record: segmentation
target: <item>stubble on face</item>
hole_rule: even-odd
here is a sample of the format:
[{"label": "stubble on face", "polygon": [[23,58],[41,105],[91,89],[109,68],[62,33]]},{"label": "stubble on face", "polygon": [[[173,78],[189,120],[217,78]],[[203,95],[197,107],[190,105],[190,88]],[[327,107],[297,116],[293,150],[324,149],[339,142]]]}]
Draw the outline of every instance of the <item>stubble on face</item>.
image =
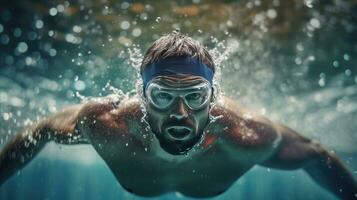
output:
[{"label": "stubble on face", "polygon": [[[170,113],[172,113],[174,108],[170,108],[167,110],[160,110],[156,108],[151,105],[147,105],[147,108],[149,120],[148,120],[152,130],[158,139],[162,148],[168,152],[168,153],[176,155],[183,154],[190,150],[195,144],[199,142],[203,134],[203,130],[206,125],[208,121],[209,106],[205,107],[200,110],[193,111],[185,107],[185,111],[188,113],[187,117],[180,119],[170,117]],[[160,76],[154,79],[159,83],[169,87],[187,87],[196,85],[205,81],[201,77],[193,76],[183,76],[179,75],[174,77],[170,76]],[[194,132],[184,140],[178,140],[171,137],[167,130],[174,126],[179,126],[186,127]]]}]

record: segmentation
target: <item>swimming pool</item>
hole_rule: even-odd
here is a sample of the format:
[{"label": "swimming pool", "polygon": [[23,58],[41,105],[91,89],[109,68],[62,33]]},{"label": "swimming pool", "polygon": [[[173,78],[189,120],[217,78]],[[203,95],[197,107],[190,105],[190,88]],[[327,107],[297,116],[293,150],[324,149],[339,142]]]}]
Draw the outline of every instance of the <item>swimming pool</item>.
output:
[{"label": "swimming pool", "polygon": [[[0,106],[1,110],[0,123],[1,148],[21,127],[31,124],[39,118],[55,112],[67,105],[80,102],[83,97],[94,96],[103,96],[119,90],[132,95],[135,91],[136,68],[148,45],[162,34],[178,29],[203,42],[210,49],[221,69],[220,85],[225,94],[234,98],[243,105],[271,118],[285,123],[305,135],[321,142],[324,146],[340,155],[353,173],[357,174],[356,149],[357,113],[356,36],[356,13],[352,1],[338,1],[318,4],[312,0],[297,4],[291,1],[252,2],[248,1],[219,3],[212,1],[195,1],[149,3],[145,2],[105,1],[78,2],[60,1],[56,3],[8,1],[5,7],[0,8]],[[51,143],[27,166],[0,188],[0,199],[142,199],[123,190],[108,168],[92,148],[88,145],[66,146]],[[228,191],[213,199],[336,199],[332,195],[321,189],[302,171],[284,171],[255,167],[239,180]],[[180,193],[171,193],[155,199],[184,199]]]}]

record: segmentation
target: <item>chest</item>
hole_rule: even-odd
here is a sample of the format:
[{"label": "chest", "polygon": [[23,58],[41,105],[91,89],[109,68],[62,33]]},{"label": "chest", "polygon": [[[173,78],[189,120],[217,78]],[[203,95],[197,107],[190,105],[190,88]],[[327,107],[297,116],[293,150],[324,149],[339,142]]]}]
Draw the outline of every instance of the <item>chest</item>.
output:
[{"label": "chest", "polygon": [[154,147],[146,148],[138,144],[131,144],[129,143],[125,150],[112,148],[112,151],[121,152],[113,156],[102,156],[105,161],[122,186],[128,191],[139,195],[148,196],[160,195],[168,192],[177,191],[190,196],[205,197],[216,195],[230,187],[238,178],[248,170],[248,167],[240,165],[235,161],[231,159],[217,146],[213,145],[210,149],[202,150],[199,149],[187,157],[175,158],[166,157],[165,152],[157,151]]},{"label": "chest", "polygon": [[92,139],[92,144],[111,170],[121,185],[128,191],[143,196],[154,196],[163,194],[169,192],[177,191],[189,196],[196,197],[207,197],[214,196],[224,191],[228,188],[243,174],[252,166],[251,164],[240,162],[233,156],[226,151],[224,141],[219,141],[219,133],[211,131],[203,136],[201,141],[186,155],[177,156],[171,155],[164,151],[156,139],[143,127],[141,123],[127,123],[121,128],[106,126],[100,126],[88,132]]}]

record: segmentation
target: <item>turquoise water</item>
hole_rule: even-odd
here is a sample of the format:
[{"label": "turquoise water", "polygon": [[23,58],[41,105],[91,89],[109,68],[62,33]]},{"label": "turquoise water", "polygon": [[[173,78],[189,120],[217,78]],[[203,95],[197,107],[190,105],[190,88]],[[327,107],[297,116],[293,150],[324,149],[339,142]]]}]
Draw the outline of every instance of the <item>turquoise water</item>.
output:
[{"label": "turquoise water", "polygon": [[[309,1],[298,3],[291,1],[253,1],[226,2],[196,1],[163,2],[85,1],[68,2],[63,0],[53,3],[45,1],[28,2],[16,1],[6,1],[0,9],[0,148],[23,127],[68,105],[80,102],[82,96],[103,96],[112,93],[110,86],[131,94],[135,92],[136,68],[149,44],[161,35],[179,29],[205,44],[210,50],[221,68],[220,85],[225,94],[233,98],[244,106],[277,121],[281,121],[308,137],[316,139],[328,149],[337,153],[356,177],[357,171],[357,113],[356,20],[356,5],[351,1],[332,1],[324,3]],[[92,148],[88,145],[62,146],[50,142],[34,160],[0,187],[0,199],[142,199],[123,190],[108,168]],[[228,191],[214,199],[337,199],[316,185],[303,171],[284,171],[262,168],[257,166],[236,182]],[[180,194],[170,193],[153,199],[184,199]]]}]

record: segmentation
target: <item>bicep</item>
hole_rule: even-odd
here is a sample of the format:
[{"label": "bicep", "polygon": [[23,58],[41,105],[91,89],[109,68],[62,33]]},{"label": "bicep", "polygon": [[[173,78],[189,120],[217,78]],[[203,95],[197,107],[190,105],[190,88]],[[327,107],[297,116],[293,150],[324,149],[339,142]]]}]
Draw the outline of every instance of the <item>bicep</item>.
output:
[{"label": "bicep", "polygon": [[312,160],[324,150],[321,145],[314,141],[301,135],[292,129],[288,127],[281,124],[276,124],[276,128],[281,136],[281,140],[278,145],[271,157],[261,164],[264,166],[281,169],[295,169],[302,168]]}]

